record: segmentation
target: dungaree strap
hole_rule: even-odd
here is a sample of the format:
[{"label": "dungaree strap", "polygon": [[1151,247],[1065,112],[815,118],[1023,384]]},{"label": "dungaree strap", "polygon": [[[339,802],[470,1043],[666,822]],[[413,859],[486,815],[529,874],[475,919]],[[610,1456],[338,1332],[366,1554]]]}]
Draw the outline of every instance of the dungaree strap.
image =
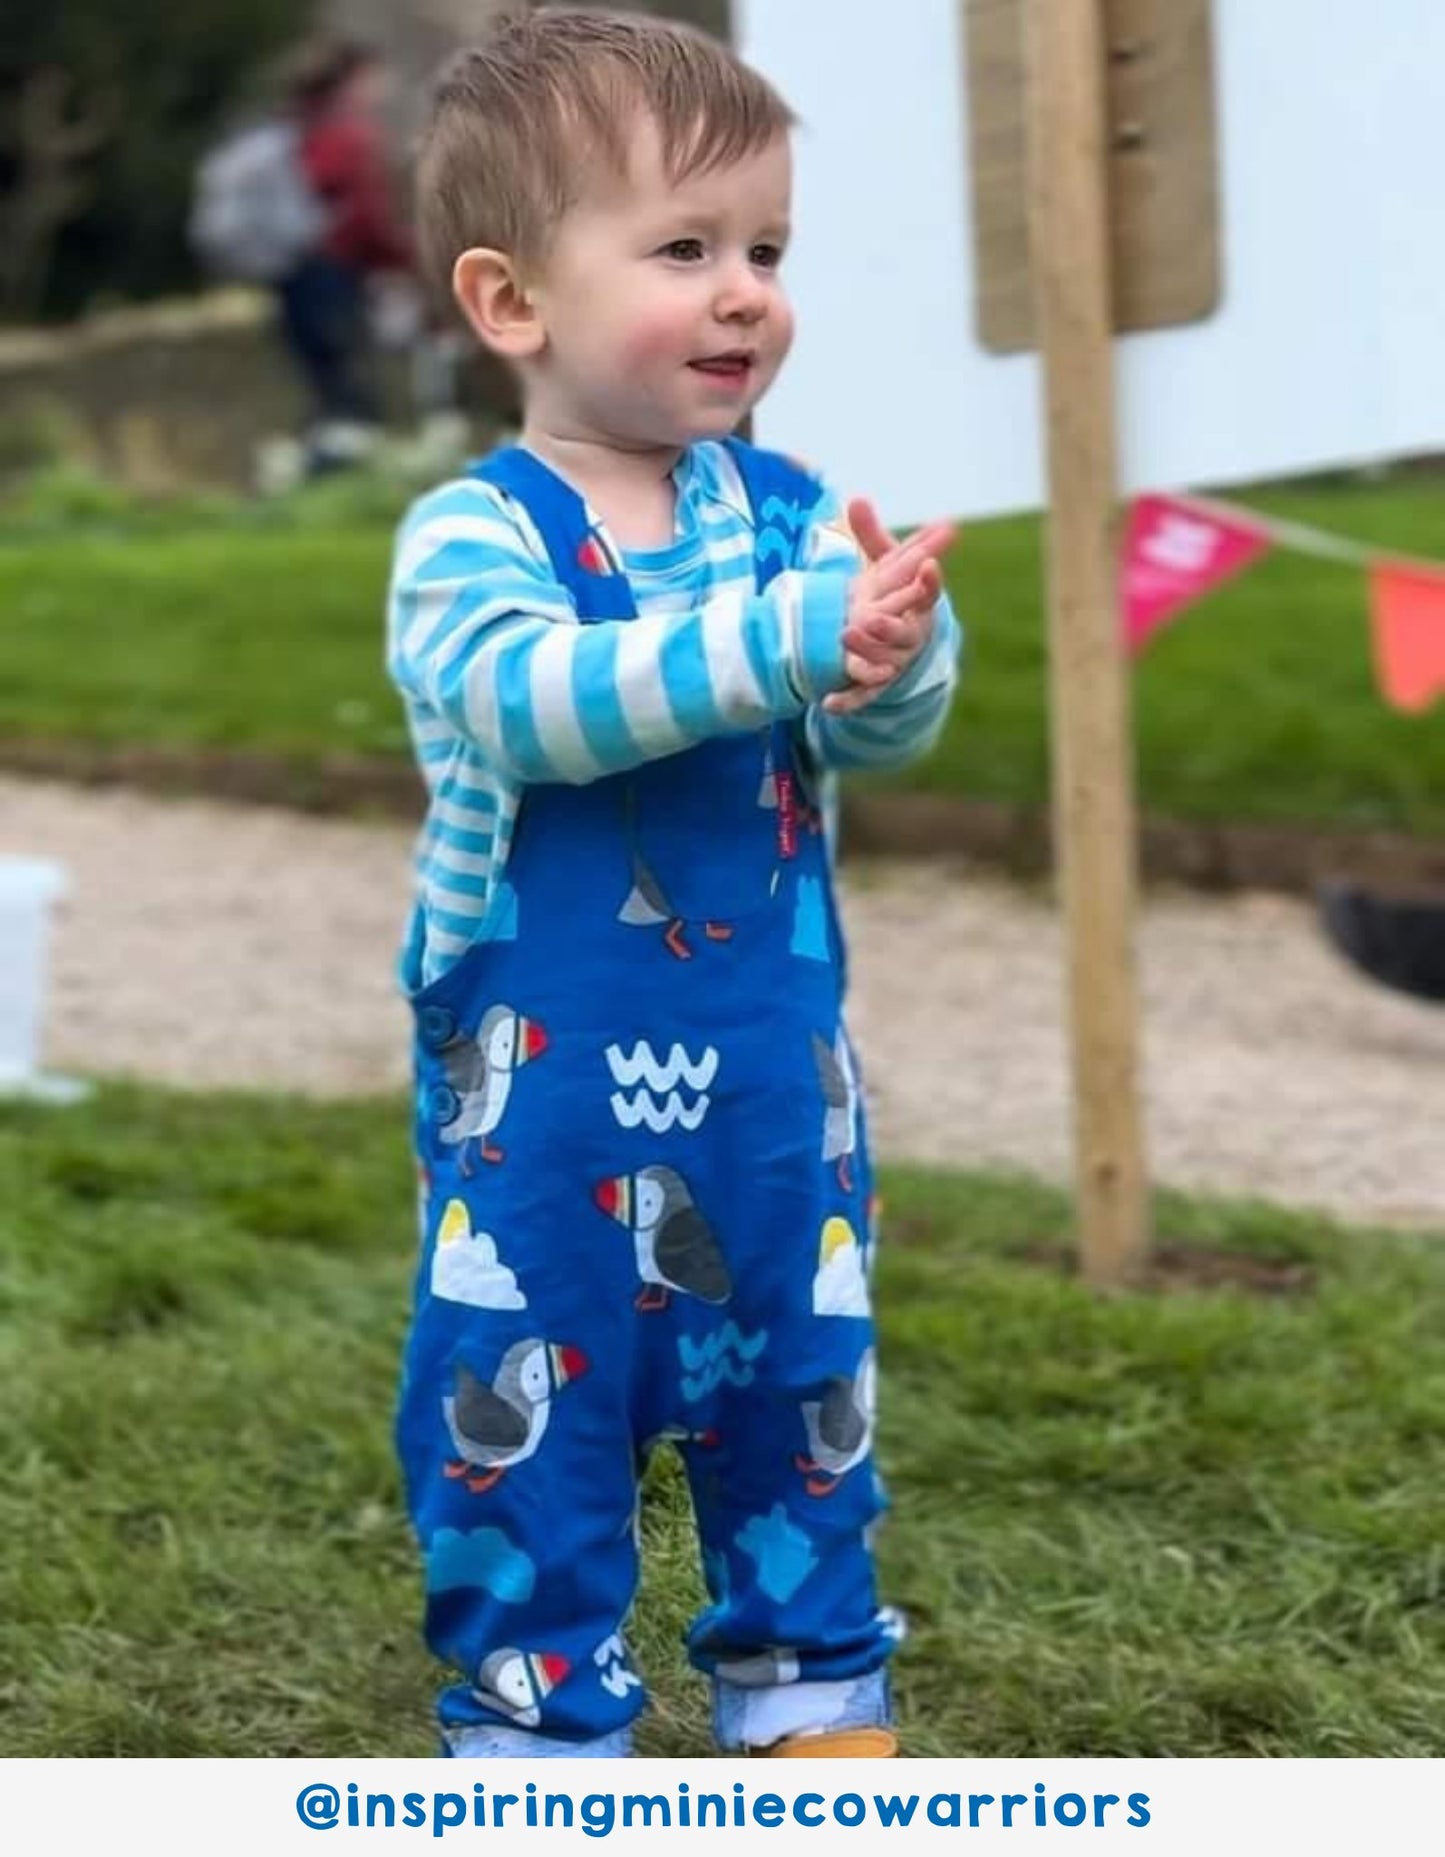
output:
[{"label": "dungaree strap", "polygon": [[776,573],[798,565],[809,516],[822,495],[822,485],[795,463],[778,453],[762,449],[735,437],[724,441],[747,495],[756,532],[755,559],[758,591],[762,592]]},{"label": "dungaree strap", "polygon": [[628,577],[615,570],[588,519],[584,501],[574,489],[532,453],[515,446],[502,449],[470,466],[469,474],[506,492],[524,506],[546,549],[557,579],[572,597],[582,621],[636,618],[636,605]]},{"label": "dungaree strap", "polygon": [[[516,446],[501,449],[470,466],[469,474],[512,495],[527,511],[544,544],[557,579],[571,595],[583,620],[635,618],[635,603],[627,576],[614,571],[577,492],[535,455]],[[820,483],[787,458],[732,437],[724,441],[748,498],[756,535],[755,562],[757,589],[762,592],[777,572],[797,565],[809,515],[821,495]]]}]

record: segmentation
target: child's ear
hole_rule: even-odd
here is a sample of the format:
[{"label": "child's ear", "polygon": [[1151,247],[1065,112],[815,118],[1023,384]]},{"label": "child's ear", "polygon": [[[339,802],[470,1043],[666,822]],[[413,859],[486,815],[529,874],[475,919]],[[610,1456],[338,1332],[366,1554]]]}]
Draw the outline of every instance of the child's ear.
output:
[{"label": "child's ear", "polygon": [[462,314],[482,342],[491,350],[510,361],[524,360],[536,354],[544,343],[544,332],[538,311],[522,283],[513,260],[504,253],[486,248],[474,248],[464,251],[455,262],[452,279],[453,294]]}]

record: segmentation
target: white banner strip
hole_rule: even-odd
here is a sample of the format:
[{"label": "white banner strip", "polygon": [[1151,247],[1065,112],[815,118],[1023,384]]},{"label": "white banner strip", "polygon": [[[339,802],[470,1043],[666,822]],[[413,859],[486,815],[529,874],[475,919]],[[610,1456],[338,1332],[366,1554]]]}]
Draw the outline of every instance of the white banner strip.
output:
[{"label": "white banner strip", "polygon": [[1402,554],[1339,537],[1304,524],[1272,516],[1223,500],[1184,494],[1169,497],[1171,502],[1226,520],[1242,522],[1269,536],[1276,545],[1315,557],[1332,560],[1366,570],[1376,565],[1393,565],[1445,578],[1445,563]]},{"label": "white banner strip", "polygon": [[1099,1760],[791,1761],[770,1766],[754,1759],[597,1761],[17,1760],[5,1762],[6,1848],[17,1852],[141,1850],[149,1857],[245,1857],[425,1850],[549,1852],[648,1847],[671,1854],[764,1847],[776,1853],[898,1850],[963,1838],[962,1850],[1127,1850],[1195,1857],[1323,1850],[1434,1848],[1441,1764],[1431,1760]]}]

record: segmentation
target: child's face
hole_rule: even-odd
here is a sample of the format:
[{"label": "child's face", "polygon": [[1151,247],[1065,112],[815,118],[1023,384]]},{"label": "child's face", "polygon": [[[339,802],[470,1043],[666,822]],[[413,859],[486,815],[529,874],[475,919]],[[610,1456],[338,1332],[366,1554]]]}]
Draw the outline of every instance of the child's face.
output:
[{"label": "child's face", "polygon": [[665,175],[656,128],[645,116],[638,125],[628,183],[598,193],[566,213],[531,295],[546,336],[530,370],[529,414],[569,430],[629,447],[681,447],[699,438],[724,436],[734,429],[769,388],[792,342],[792,314],[777,271],[790,226],[791,162],[787,138],[781,136],[758,154],[671,185]]}]

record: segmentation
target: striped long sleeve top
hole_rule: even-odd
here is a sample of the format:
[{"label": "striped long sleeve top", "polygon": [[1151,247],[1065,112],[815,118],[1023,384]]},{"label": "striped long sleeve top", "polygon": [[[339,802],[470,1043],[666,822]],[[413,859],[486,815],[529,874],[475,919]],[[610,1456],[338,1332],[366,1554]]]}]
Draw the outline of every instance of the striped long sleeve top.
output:
[{"label": "striped long sleeve top", "polygon": [[662,549],[620,553],[638,604],[637,618],[582,625],[525,510],[504,492],[476,479],[453,480],[418,500],[398,530],[388,604],[387,668],[400,693],[430,803],[417,850],[418,918],[403,977],[414,988],[444,973],[475,940],[506,864],[521,799],[529,783],[585,783],[687,748],[715,734],[788,721],[800,732],[813,765],[822,771],[898,766],[926,751],[942,726],[955,682],[960,633],[947,599],[940,601],[930,646],[877,701],[852,715],[827,715],[820,699],[845,684],[842,641],[849,585],[862,560],[829,489],[814,510],[799,567],[779,573],[761,596],[754,590],[752,517],[745,492],[724,446],[702,441],[676,467],[677,519],[674,541]]}]

